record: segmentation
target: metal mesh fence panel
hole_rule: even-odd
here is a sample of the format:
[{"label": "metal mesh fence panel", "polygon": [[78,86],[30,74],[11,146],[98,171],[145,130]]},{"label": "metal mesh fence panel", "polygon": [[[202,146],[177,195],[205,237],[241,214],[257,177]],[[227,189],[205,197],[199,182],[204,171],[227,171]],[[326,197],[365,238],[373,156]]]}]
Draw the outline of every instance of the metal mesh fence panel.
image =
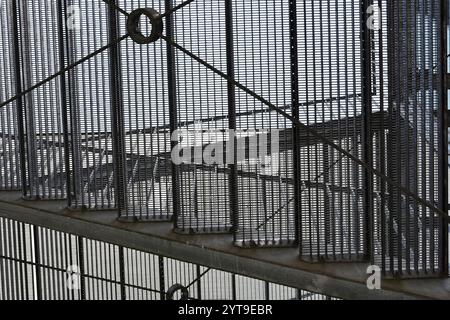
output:
[{"label": "metal mesh fence panel", "polygon": [[[364,130],[362,108],[362,75],[361,8],[359,1],[342,1],[297,1],[297,18],[299,50],[299,117],[301,122],[314,129],[323,136],[362,161],[362,149]],[[365,227],[363,204],[364,199],[362,175],[363,169],[354,161],[305,131],[300,132],[300,173],[302,184],[300,192],[301,202],[301,244],[302,256],[308,260],[335,260],[363,259],[366,252],[364,239]]]},{"label": "metal mesh fence panel", "polygon": [[[114,167],[115,161],[112,116],[112,92],[110,62],[110,56],[107,52],[103,52],[71,70],[67,74],[68,81],[67,90],[68,102],[70,110],[72,165],[71,177],[73,182],[72,207],[80,209],[101,209],[116,208],[115,172]],[[67,10],[65,16],[71,24],[67,25],[67,65],[72,64],[94,51],[99,49],[110,42],[108,16],[109,8],[105,3],[95,1],[71,0],[66,2]]]},{"label": "metal mesh fence panel", "polygon": [[[163,42],[158,42],[144,46],[130,41],[120,44],[120,78],[119,89],[123,92],[121,97],[123,106],[123,131],[122,135],[125,153],[124,171],[120,173],[124,175],[123,189],[121,192],[126,194],[125,209],[121,213],[123,217],[145,220],[168,220],[172,214],[172,187],[170,114],[168,92],[167,58],[166,47]],[[130,12],[138,8],[153,8],[160,12],[164,11],[165,5],[164,1],[116,1],[119,6]],[[126,34],[126,20],[122,19],[119,24],[119,30],[118,35]],[[143,21],[141,27],[144,31],[146,27]]]},{"label": "metal mesh fence panel", "polygon": [[[440,40],[441,26],[440,3],[432,1],[409,2],[401,1],[387,4],[388,45],[384,51],[389,60],[389,80],[384,89],[388,96],[383,107],[389,114],[388,120],[389,131],[377,140],[384,139],[382,153],[386,152],[387,173],[391,179],[407,187],[414,193],[438,208],[444,208],[444,191],[442,182],[443,170],[443,127],[441,62],[443,58],[441,48],[444,44]],[[443,251],[443,241],[446,231],[442,217],[411,198],[401,193],[395,188],[378,183],[377,189],[379,193],[375,199],[378,209],[377,223],[379,228],[375,244],[376,260],[389,275],[397,277],[437,276],[447,271],[447,266],[442,264],[447,253]],[[388,197],[382,196],[387,191]]]},{"label": "metal mesh fence panel", "polygon": [[309,292],[286,287],[205,267],[110,244],[80,237],[3,218],[0,218],[0,300],[157,300],[166,299],[177,300],[185,298],[177,288],[187,289],[188,299],[201,300],[265,300],[314,300],[328,299],[327,297]]},{"label": "metal mesh fence panel", "polygon": [[[231,228],[229,177],[226,164],[223,160],[224,141],[228,140],[228,128],[227,83],[223,79],[181,52],[176,51],[175,55],[176,67],[176,82],[177,134],[180,150],[180,155],[186,160],[179,167],[178,173],[179,181],[179,212],[177,218],[176,227],[179,232],[228,232]],[[185,8],[178,15],[174,16],[173,27],[174,38],[179,44],[221,70],[227,70],[226,47],[225,2],[221,1],[215,2],[201,0]],[[177,0],[174,5],[182,2]]]},{"label": "metal mesh fence panel", "polygon": [[[65,161],[64,134],[67,128],[63,128],[63,110],[61,84],[63,77],[58,77],[23,97],[24,111],[23,118],[25,137],[27,145],[26,153],[27,181],[25,188],[27,197],[33,199],[61,199],[66,197]],[[42,4],[33,1],[29,2],[16,2],[15,8],[16,12],[10,13],[18,22],[20,64],[21,68],[21,84],[24,88],[28,88],[55,73],[61,69],[60,56],[64,53],[59,40],[61,26],[58,23],[58,18],[61,13],[56,2],[46,2]],[[46,19],[35,19],[45,15]]]},{"label": "metal mesh fence panel", "polygon": [[[287,120],[241,90],[236,91],[237,141],[238,156],[237,161],[238,174],[237,185],[239,191],[238,204],[238,216],[236,240],[238,245],[249,246],[287,246],[296,244],[296,226],[294,193],[292,124]],[[290,81],[289,1],[268,1],[264,3],[253,1],[247,2],[233,1],[235,73],[236,80],[263,97],[287,110],[291,108]]]},{"label": "metal mesh fence panel", "polygon": [[[0,189],[7,190],[20,189],[22,182],[21,177],[20,146],[19,131],[17,127],[19,110],[20,106],[17,102],[9,105],[0,111]],[[12,31],[14,27],[14,9],[11,2],[2,2],[0,6],[0,26],[2,30],[6,30],[0,36],[0,43],[2,59],[0,66],[0,74],[2,75],[0,81],[0,100],[3,101],[17,92],[17,79],[15,75],[17,71],[16,59],[14,49],[14,45],[6,45],[9,44],[14,44],[14,34]]]}]

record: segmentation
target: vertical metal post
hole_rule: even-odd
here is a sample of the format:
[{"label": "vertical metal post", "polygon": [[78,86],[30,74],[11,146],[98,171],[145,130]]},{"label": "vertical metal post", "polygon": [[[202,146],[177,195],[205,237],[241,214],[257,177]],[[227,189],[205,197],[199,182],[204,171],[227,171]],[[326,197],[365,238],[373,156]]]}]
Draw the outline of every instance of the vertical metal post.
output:
[{"label": "vertical metal post", "polygon": [[330,156],[333,152],[327,144],[322,147],[323,157],[323,171],[324,191],[324,195],[323,199],[324,201],[323,205],[325,216],[324,215],[325,220],[324,224],[325,232],[325,255],[328,256],[332,250],[333,256],[335,252],[331,246],[333,242],[332,236],[334,227],[331,214],[331,208],[330,201],[332,200],[332,196],[330,196],[329,183],[330,185],[330,178],[333,174],[332,170],[333,166]]},{"label": "vertical metal post", "polygon": [[[439,182],[442,189],[440,197],[440,206],[444,212],[448,213],[449,209],[448,186],[448,171],[449,167],[448,158],[448,94],[448,60],[447,43],[448,39],[449,7],[448,0],[440,0],[441,27],[440,25],[441,62],[440,73],[442,85],[440,118],[441,118],[440,130],[441,130],[440,134],[442,146],[441,147],[441,173],[439,177]],[[441,247],[442,253],[442,270],[443,276],[447,277],[449,273],[449,258],[448,237],[449,227],[445,219],[443,222],[443,237]]]},{"label": "vertical metal post", "polygon": [[196,265],[196,270],[197,284],[197,298],[198,300],[202,300],[202,284],[201,286],[202,280],[202,276],[201,267],[198,265]]},{"label": "vertical metal post", "polygon": [[164,258],[160,256],[158,256],[158,264],[159,274],[160,290],[160,294],[161,300],[166,300],[166,296],[165,291],[166,293],[165,286],[165,273],[164,262]]},{"label": "vertical metal post", "polygon": [[270,301],[271,297],[270,296],[270,283],[266,281],[265,284],[265,299],[266,301]]},{"label": "vertical metal post", "polygon": [[[68,202],[68,207],[72,207],[72,195],[71,162],[71,144],[72,146],[71,136],[69,130],[69,118],[67,94],[66,77],[65,74],[60,76],[61,105],[63,133],[64,141],[64,149],[66,180],[66,190]],[[58,34],[59,56],[59,68],[62,69],[66,66],[66,59],[65,52],[66,54],[65,27],[65,7],[63,3],[64,0],[57,0],[58,22]]]},{"label": "vertical metal post", "polygon": [[231,278],[232,284],[232,301],[236,301],[237,300],[237,296],[236,279],[236,274],[232,274]]},{"label": "vertical metal post", "polygon": [[[26,262],[26,257],[28,257],[28,252],[26,242],[27,237],[29,237],[29,233],[27,233],[28,230],[25,224],[21,223],[21,236],[22,236],[19,241],[21,241],[23,246],[23,258]],[[25,263],[24,267],[25,279],[25,288],[26,296],[23,298],[26,300],[32,300],[30,297],[30,292],[27,288],[32,278],[31,274],[27,271],[27,267]]]},{"label": "vertical metal post", "polygon": [[[394,106],[397,98],[394,94],[395,86],[394,84],[395,80],[392,76],[395,69],[395,54],[394,50],[395,46],[395,30],[394,19],[396,18],[395,13],[395,3],[392,1],[387,1],[387,38],[388,46],[387,50],[388,56],[389,77],[388,88],[388,115],[387,120],[388,124],[387,145],[387,176],[395,180],[395,159],[393,159],[394,151],[393,134],[394,136],[394,118],[395,114]],[[394,259],[395,245],[393,239],[394,200],[394,191],[393,187],[389,185],[387,188],[388,195],[388,207],[387,214],[385,218],[386,224],[386,236],[384,237],[385,243],[385,255],[388,256],[387,260],[383,266],[385,269],[381,270],[385,276],[394,269]]]},{"label": "vertical metal post", "polygon": [[[110,48],[109,52],[110,56],[110,78],[111,106],[113,142],[114,165],[115,171],[115,195],[119,216],[121,217],[127,207],[126,174],[126,160],[124,136],[124,109],[122,91],[122,82],[120,56],[120,43]],[[118,12],[114,7],[108,6],[109,16],[109,41],[112,42],[118,38]]]},{"label": "vertical metal post", "polygon": [[[67,105],[69,116],[69,124],[70,128],[69,132],[70,148],[69,152],[71,156],[71,164],[72,171],[70,176],[71,190],[72,194],[68,194],[69,208],[75,208],[79,206],[80,202],[84,205],[84,196],[82,196],[82,178],[79,173],[81,173],[83,168],[81,156],[81,129],[79,121],[81,121],[81,117],[78,103],[77,90],[77,84],[76,75],[73,69],[66,72],[68,80],[67,93],[68,96]],[[75,62],[76,49],[73,32],[66,27],[66,55],[67,63],[71,64]],[[66,8],[73,3],[73,0],[63,0],[64,2],[63,6]]]},{"label": "vertical metal post", "polygon": [[[167,51],[167,63],[168,83],[168,87],[170,132],[171,136],[178,128],[178,113],[176,81],[175,48],[168,41],[166,49]],[[180,205],[179,173],[178,166],[171,162],[172,176],[173,217],[175,226],[176,229],[179,215]],[[174,36],[174,24],[173,15],[168,15],[166,18],[166,35],[169,40],[173,40]],[[173,0],[165,0],[165,8],[166,12],[172,10],[173,6]],[[172,151],[176,146],[177,142],[171,141]]]},{"label": "vertical metal post", "polygon": [[126,296],[125,279],[125,264],[124,253],[124,249],[123,247],[119,247],[119,264],[120,280],[120,284],[121,300],[126,300]]},{"label": "vertical metal post", "polygon": [[[362,135],[363,147],[363,160],[371,169],[373,165],[372,138],[371,113],[372,115],[372,31],[367,27],[368,15],[368,8],[372,5],[372,0],[362,0],[361,5],[361,16],[362,60],[362,99],[363,103],[362,107],[363,125]],[[373,175],[369,170],[365,170],[363,179],[364,187],[364,200],[365,230],[366,237],[365,242],[366,245],[365,250],[366,259],[373,262],[374,258],[372,253],[374,229],[373,226]]]},{"label": "vertical metal post", "polygon": [[[230,132],[229,139],[229,144],[231,144],[231,148],[228,148],[227,153],[232,148],[232,156],[228,155],[229,180],[230,208],[232,227],[232,231],[234,235],[234,240],[236,240],[236,233],[238,229],[238,217],[239,213],[238,200],[238,183],[237,160],[237,146],[236,131],[237,127],[236,116],[236,88],[234,84],[228,81],[228,105],[229,127]],[[226,40],[227,75],[234,80],[235,77],[234,41],[233,20],[233,0],[225,0]]]},{"label": "vertical metal post", "polygon": [[42,300],[42,287],[41,272],[40,251],[40,240],[39,227],[35,226],[33,226],[33,230],[34,252],[34,260],[36,268],[35,267],[36,273],[36,298],[38,301]]},{"label": "vertical metal post", "polygon": [[84,276],[85,278],[84,258],[84,249],[83,238],[81,237],[77,237],[78,243],[78,260],[80,271],[80,278],[81,282],[80,286],[81,294],[81,299],[82,301],[86,300],[86,296],[85,281]]},{"label": "vertical metal post", "polygon": [[[28,190],[26,156],[27,152],[25,136],[25,126],[24,122],[25,118],[24,113],[24,102],[22,97],[18,97],[16,101],[17,111],[19,143],[20,153],[20,157],[21,179],[23,195],[24,197],[28,194]],[[13,0],[11,5],[13,20],[12,18],[13,24],[12,28],[13,34],[14,61],[15,83],[16,94],[22,92],[22,80],[21,57],[19,33],[19,23],[20,19],[19,15],[19,11],[20,6],[16,5],[18,0]]]},{"label": "vertical metal post", "polygon": [[[298,47],[297,7],[296,0],[289,0],[289,16],[290,38],[290,48],[291,70],[291,104],[293,116],[296,120],[300,120],[299,113],[299,70]],[[301,247],[301,199],[301,182],[300,163],[301,159],[299,143],[299,130],[294,124],[293,129],[293,152],[294,172],[295,220],[295,228],[296,232],[295,234],[296,244]]]}]

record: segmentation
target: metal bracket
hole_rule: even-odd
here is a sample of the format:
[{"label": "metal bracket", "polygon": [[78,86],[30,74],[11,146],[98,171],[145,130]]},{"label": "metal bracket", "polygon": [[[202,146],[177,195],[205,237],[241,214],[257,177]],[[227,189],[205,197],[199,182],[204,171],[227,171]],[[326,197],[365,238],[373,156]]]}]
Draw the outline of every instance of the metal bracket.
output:
[{"label": "metal bracket", "polygon": [[188,288],[187,288],[180,284],[175,284],[168,290],[166,296],[168,301],[169,300],[174,300],[174,296],[176,292],[180,291],[181,293],[181,300],[188,300],[189,298],[189,293]]},{"label": "metal bracket", "polygon": [[[130,13],[127,22],[127,30],[130,36],[136,43],[141,44],[148,44],[157,41],[161,36],[163,31],[164,25],[162,19],[162,17],[159,12],[152,8],[139,8]],[[148,36],[144,36],[141,31],[139,22],[142,15],[146,16],[150,21],[152,28],[151,34]]]}]

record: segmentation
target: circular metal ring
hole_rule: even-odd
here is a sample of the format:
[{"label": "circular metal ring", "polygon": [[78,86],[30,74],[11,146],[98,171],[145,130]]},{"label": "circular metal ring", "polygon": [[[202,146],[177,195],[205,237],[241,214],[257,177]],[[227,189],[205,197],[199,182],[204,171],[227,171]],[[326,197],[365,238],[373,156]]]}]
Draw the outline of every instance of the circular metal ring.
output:
[{"label": "circular metal ring", "polygon": [[[127,30],[130,36],[136,43],[141,44],[148,44],[154,42],[158,40],[162,34],[164,25],[161,16],[158,11],[152,8],[139,8],[130,13],[127,22]],[[143,35],[140,29],[139,22],[142,15],[146,16],[150,21],[152,28],[151,34],[148,37]]]},{"label": "circular metal ring", "polygon": [[184,286],[180,284],[175,284],[168,290],[166,296],[167,296],[167,300],[173,300],[176,292],[181,291],[181,299],[179,300],[188,300],[189,298],[189,293],[188,289]]}]

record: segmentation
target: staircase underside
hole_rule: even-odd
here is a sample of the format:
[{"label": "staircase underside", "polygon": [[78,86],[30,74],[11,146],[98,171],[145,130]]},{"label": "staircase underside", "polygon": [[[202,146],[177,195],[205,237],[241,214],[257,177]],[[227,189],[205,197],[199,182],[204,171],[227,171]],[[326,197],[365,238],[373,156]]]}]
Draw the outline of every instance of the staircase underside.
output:
[{"label": "staircase underside", "polygon": [[450,299],[450,279],[402,280],[382,280],[382,290],[368,291],[366,284],[368,263],[339,263],[311,264],[300,261],[296,248],[260,249],[243,249],[233,246],[232,235],[204,235],[190,236],[177,234],[172,231],[174,225],[166,222],[156,223],[122,223],[117,221],[117,211],[92,211],[88,212],[70,211],[66,209],[66,201],[23,201],[19,191],[0,192],[0,216],[93,239],[165,256],[214,268],[225,271],[259,278],[267,281],[346,299]]}]

